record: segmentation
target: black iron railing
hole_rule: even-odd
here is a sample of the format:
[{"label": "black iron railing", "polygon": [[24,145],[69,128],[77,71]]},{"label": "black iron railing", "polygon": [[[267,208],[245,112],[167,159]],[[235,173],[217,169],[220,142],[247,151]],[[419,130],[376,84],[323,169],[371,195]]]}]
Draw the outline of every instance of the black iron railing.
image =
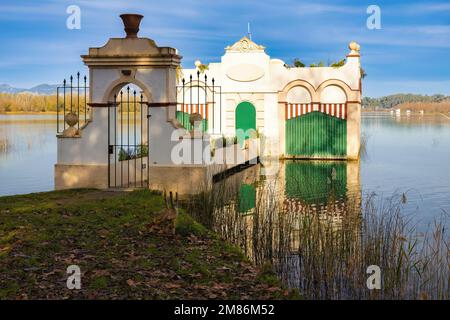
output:
[{"label": "black iron railing", "polygon": [[[77,129],[78,129],[87,123],[90,118],[89,108],[87,104],[88,94],[89,89],[87,85],[87,77],[80,78],[80,72],[78,72],[75,79],[71,74],[68,82],[64,78],[63,85],[57,87],[57,105],[56,109],[57,113],[57,134],[62,132],[69,126],[66,122],[66,118],[69,113],[74,113],[77,117],[78,120],[76,124]],[[63,124],[60,124],[62,120]]]},{"label": "black iron railing", "polygon": [[221,86],[215,85],[215,80],[213,77],[208,83],[208,77],[205,73],[202,77],[200,71],[197,71],[196,80],[191,73],[187,82],[185,78],[182,79],[181,84],[177,86],[177,119],[186,129],[191,130],[190,117],[191,114],[199,114],[202,120],[202,130],[212,133],[220,133],[222,130],[222,118],[221,120],[222,111]]}]

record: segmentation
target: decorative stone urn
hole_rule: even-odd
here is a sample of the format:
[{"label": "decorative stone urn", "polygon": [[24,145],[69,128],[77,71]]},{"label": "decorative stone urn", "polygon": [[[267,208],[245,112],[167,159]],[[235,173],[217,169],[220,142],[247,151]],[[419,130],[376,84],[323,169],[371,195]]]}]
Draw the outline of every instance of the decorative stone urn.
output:
[{"label": "decorative stone urn", "polygon": [[143,16],[139,14],[122,14],[120,16],[124,24],[124,29],[126,33],[126,38],[137,38],[137,33],[139,32],[139,28],[141,20],[142,20]]}]

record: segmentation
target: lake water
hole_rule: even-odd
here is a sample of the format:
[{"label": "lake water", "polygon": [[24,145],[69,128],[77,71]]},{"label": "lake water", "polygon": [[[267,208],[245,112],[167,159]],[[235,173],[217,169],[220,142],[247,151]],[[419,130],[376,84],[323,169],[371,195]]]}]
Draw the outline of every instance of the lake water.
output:
[{"label": "lake water", "polygon": [[450,119],[443,116],[418,117],[406,117],[396,118],[389,115],[368,115],[363,118],[362,130],[367,137],[367,152],[361,163],[361,184],[363,193],[374,192],[386,197],[395,193],[400,194],[405,192],[407,201],[404,206],[404,211],[416,215],[425,222],[432,222],[433,218],[444,212],[450,214]]},{"label": "lake water", "polygon": [[[381,197],[389,197],[395,194],[406,199],[403,208],[406,213],[413,213],[425,223],[431,222],[433,218],[445,211],[450,214],[450,119],[440,116],[416,116],[396,118],[388,114],[363,114],[362,131],[366,141],[366,147],[357,173],[359,177],[348,177],[348,172],[343,179],[359,178],[357,183],[363,196],[374,192]],[[54,164],[56,160],[56,115],[0,115],[0,195],[9,195],[52,190],[54,186]],[[286,170],[288,183],[286,192],[292,193],[297,181],[295,177],[307,171],[315,182],[310,191],[314,193],[327,192],[326,177],[322,181],[319,176],[328,170],[339,176],[343,164],[338,164],[332,168],[326,165],[302,164],[288,162]]]},{"label": "lake water", "polygon": [[52,190],[54,187],[54,165],[56,161],[56,115],[0,115],[0,195],[26,194],[27,193]]},{"label": "lake water", "polygon": [[[431,228],[435,219],[450,227],[450,119],[443,116],[416,116],[396,118],[388,114],[372,114],[364,113],[362,121],[362,134],[364,146],[360,161],[281,161],[253,166],[215,183],[212,194],[219,197],[205,197],[188,209],[196,218],[219,233],[224,238],[242,248],[246,255],[259,265],[269,261],[273,264],[279,277],[288,287],[297,288],[311,298],[339,299],[344,298],[367,298],[369,294],[365,287],[366,269],[360,269],[354,254],[347,255],[347,250],[361,246],[367,239],[382,235],[382,247],[388,247],[397,236],[389,237],[390,241],[384,241],[385,229],[366,229],[362,232],[360,220],[351,218],[360,216],[367,209],[366,199],[373,199],[381,204],[388,203],[390,198],[417,228],[419,236]],[[0,196],[54,190],[54,164],[56,160],[56,117],[52,115],[0,115]],[[425,278],[430,280],[427,291],[430,298],[440,297],[434,286],[438,284],[448,293],[448,262],[431,262]],[[332,229],[325,237],[320,238],[313,228],[305,227],[303,217],[318,217],[320,224],[330,225]],[[342,230],[346,245],[333,243],[323,244],[329,235],[340,234],[338,230]],[[367,261],[357,260],[364,266],[384,261],[374,256]],[[270,166],[276,167],[277,174],[271,176],[262,174]],[[406,280],[406,284],[416,284],[423,280],[421,276]],[[417,291],[413,291],[402,298],[418,298]],[[316,281],[317,272],[329,280]],[[390,266],[380,266],[389,274]],[[388,206],[388,217],[395,216]],[[445,256],[447,251],[444,247],[441,253]],[[338,268],[341,262],[346,268]],[[387,298],[399,298],[388,294]]]}]

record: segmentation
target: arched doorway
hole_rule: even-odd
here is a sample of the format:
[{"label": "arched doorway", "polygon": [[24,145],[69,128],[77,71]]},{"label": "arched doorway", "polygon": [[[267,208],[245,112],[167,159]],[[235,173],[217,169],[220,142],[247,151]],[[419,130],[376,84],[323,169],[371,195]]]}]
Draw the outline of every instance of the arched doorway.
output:
[{"label": "arched doorway", "polygon": [[256,131],[256,110],[253,104],[249,102],[240,102],[236,108],[235,113],[235,122],[236,134],[239,140],[241,141],[249,138],[251,134],[251,130]]},{"label": "arched doorway", "polygon": [[147,96],[142,88],[132,83],[118,85],[111,93],[112,97],[108,103],[108,188],[141,187],[147,187],[148,183],[148,162],[149,153]]}]

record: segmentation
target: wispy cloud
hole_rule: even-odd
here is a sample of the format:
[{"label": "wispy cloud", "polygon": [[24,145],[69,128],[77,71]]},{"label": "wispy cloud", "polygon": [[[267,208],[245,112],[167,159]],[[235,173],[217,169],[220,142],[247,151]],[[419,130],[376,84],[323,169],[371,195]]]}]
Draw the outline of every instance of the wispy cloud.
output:
[{"label": "wispy cloud", "polygon": [[446,25],[386,25],[380,30],[369,30],[364,27],[350,26],[341,26],[338,28],[330,28],[329,26],[317,25],[314,29],[303,35],[299,39],[294,38],[292,32],[279,33],[277,30],[267,30],[266,34],[275,39],[287,41],[302,43],[328,44],[337,43],[345,44],[352,40],[358,41],[362,44],[405,47],[450,48],[450,26]]},{"label": "wispy cloud", "polygon": [[[193,0],[48,0],[39,1],[23,0],[0,4],[0,26],[4,45],[0,51],[0,78],[19,86],[23,81],[28,87],[30,79],[37,82],[54,82],[82,66],[79,55],[86,52],[88,47],[104,45],[109,37],[123,36],[123,27],[118,15],[122,13],[142,13],[145,17],[141,25],[140,34],[154,39],[159,45],[176,47],[184,57],[183,64],[189,65],[198,58],[206,62],[219,60],[226,46],[237,40],[246,33],[247,22],[251,22],[254,40],[266,46],[269,54],[289,62],[295,57],[304,58],[306,63],[340,59],[348,52],[347,44],[352,40],[360,42],[362,49],[362,60],[369,75],[366,81],[367,93],[374,88],[378,92],[392,90],[386,84],[395,75],[395,81],[391,86],[416,91],[437,88],[444,90],[442,82],[435,80],[427,82],[422,79],[450,79],[450,65],[443,63],[448,59],[450,44],[450,27],[445,15],[449,13],[450,3],[442,0],[435,0],[429,3],[412,0],[379,1],[382,12],[382,30],[367,30],[366,25],[368,3],[356,2],[348,0],[321,0],[317,2],[302,0],[241,0],[237,2],[226,0],[207,1]],[[73,4],[81,7],[82,30],[68,31],[65,25],[66,7]],[[421,83],[414,83],[415,79],[420,79]]]},{"label": "wispy cloud", "polygon": [[409,3],[409,4],[402,7],[404,13],[412,14],[416,14],[420,15],[432,13],[440,13],[448,11],[450,11],[450,3],[446,2],[436,3],[429,2],[431,3],[419,3],[421,4],[413,3]]},{"label": "wispy cloud", "polygon": [[337,5],[322,3],[304,3],[302,4],[295,4],[291,7],[296,10],[294,11],[296,14],[307,15],[312,15],[328,13],[335,13],[356,14],[365,14],[366,7],[360,5],[356,6],[350,5]]}]

